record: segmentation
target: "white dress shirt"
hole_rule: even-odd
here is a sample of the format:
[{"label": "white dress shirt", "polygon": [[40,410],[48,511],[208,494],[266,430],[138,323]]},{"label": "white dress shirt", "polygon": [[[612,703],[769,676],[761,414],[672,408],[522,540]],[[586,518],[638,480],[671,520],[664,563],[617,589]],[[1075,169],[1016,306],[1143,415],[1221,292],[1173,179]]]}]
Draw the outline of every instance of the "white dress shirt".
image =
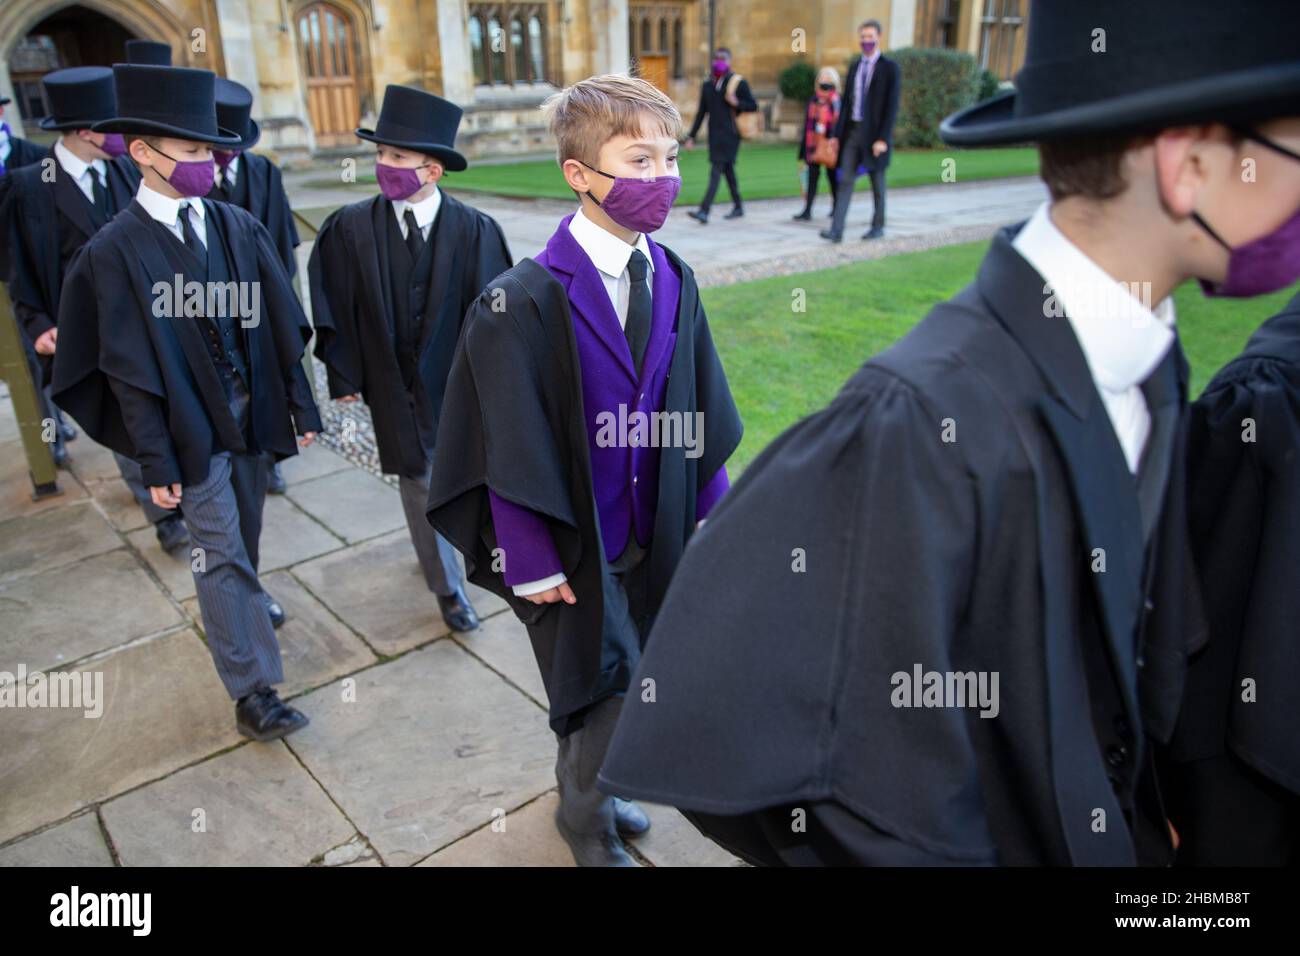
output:
[{"label": "white dress shirt", "polygon": [[0,164],[4,164],[8,159],[12,150],[12,146],[9,133],[7,129],[0,128]]},{"label": "white dress shirt", "polygon": [[219,187],[226,183],[232,186],[236,183],[238,176],[238,169],[240,161],[240,156],[237,152],[232,158],[225,168],[224,171],[218,162],[215,166],[215,185]]},{"label": "white dress shirt", "polygon": [[1130,471],[1136,473],[1151,427],[1150,413],[1140,386],[1159,364],[1174,341],[1175,314],[1172,299],[1167,297],[1152,309],[1135,297],[1125,285],[1110,276],[1068,239],[1050,219],[1050,203],[1044,201],[1013,241],[1013,247],[1040,273],[1069,320],[1125,456]]},{"label": "white dress shirt", "polygon": [[405,240],[407,233],[407,226],[405,220],[405,212],[408,208],[413,212],[416,223],[420,229],[422,238],[427,241],[430,233],[431,226],[437,214],[441,201],[440,189],[435,186],[433,193],[421,201],[414,203],[404,200],[394,200],[392,204],[402,236]]},{"label": "white dress shirt", "polygon": [[627,267],[633,250],[639,250],[648,262],[647,283],[653,291],[653,261],[645,234],[638,234],[636,245],[630,245],[590,220],[579,207],[569,224],[568,229],[595,266],[613,305],[621,327],[625,327],[630,293],[630,278]]},{"label": "white dress shirt", "polygon": [[61,167],[72,179],[90,202],[94,203],[93,185],[91,175],[97,177],[101,185],[107,190],[105,161],[97,158],[88,163],[75,155],[63,143],[61,139],[55,142],[53,151],[57,161]]},{"label": "white dress shirt", "polygon": [[184,236],[179,220],[181,202],[188,203],[190,214],[190,222],[201,244],[206,248],[207,244],[205,208],[201,198],[172,198],[155,191],[147,185],[147,181],[142,179],[135,198],[151,217],[168,228],[184,244]]},{"label": "white dress shirt", "polygon": [[[579,208],[570,221],[568,229],[595,266],[617,315],[621,326],[625,326],[630,294],[630,278],[627,266],[634,249],[641,251],[649,264],[647,271],[647,284],[653,289],[653,261],[645,235],[638,234],[636,244],[631,245],[591,221]],[[565,575],[561,572],[546,578],[512,586],[513,593],[522,597],[542,592],[558,586],[567,580]]]}]

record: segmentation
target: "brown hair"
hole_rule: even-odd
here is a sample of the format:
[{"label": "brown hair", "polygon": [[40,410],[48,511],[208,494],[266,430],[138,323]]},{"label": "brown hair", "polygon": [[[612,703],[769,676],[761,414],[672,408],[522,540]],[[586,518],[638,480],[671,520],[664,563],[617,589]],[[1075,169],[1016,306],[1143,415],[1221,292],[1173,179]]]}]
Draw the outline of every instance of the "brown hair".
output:
[{"label": "brown hair", "polygon": [[1054,202],[1074,195],[1097,200],[1111,199],[1124,192],[1128,184],[1123,172],[1123,158],[1128,151],[1149,142],[1151,138],[1124,134],[1102,134],[1039,143],[1040,175],[1048,187]]},{"label": "brown hair", "polygon": [[869,28],[874,28],[878,35],[883,34],[883,29],[879,20],[873,19],[868,19],[859,24],[858,32],[860,32],[864,29]]},{"label": "brown hair", "polygon": [[600,148],[616,135],[636,135],[645,129],[661,129],[666,136],[680,137],[682,124],[680,113],[669,97],[644,79],[616,74],[608,74],[582,80],[549,97],[542,106],[550,131],[557,143],[557,160],[561,165],[570,158],[594,165]]}]

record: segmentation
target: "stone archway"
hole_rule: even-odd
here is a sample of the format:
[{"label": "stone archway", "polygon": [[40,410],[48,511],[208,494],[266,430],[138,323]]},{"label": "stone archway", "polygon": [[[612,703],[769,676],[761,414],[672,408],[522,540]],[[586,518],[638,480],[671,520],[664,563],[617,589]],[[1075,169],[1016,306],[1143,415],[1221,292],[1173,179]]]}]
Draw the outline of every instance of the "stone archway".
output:
[{"label": "stone archway", "polygon": [[[113,20],[133,36],[160,40],[168,43],[183,56],[188,49],[189,33],[185,26],[157,0],[8,0],[0,6],[0,95],[13,96],[10,74],[10,57],[16,45],[37,25],[54,14],[69,8],[80,7]],[[5,115],[17,134],[22,135],[22,123],[17,111]],[[213,36],[209,40],[209,55],[220,47],[220,40]]]}]

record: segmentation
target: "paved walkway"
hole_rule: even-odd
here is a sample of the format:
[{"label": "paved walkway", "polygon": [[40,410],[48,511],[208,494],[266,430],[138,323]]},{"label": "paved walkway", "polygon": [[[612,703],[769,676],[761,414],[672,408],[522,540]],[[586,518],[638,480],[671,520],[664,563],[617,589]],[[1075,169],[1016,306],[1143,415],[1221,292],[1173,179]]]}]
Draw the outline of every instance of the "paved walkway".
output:
[{"label": "paved walkway", "polygon": [[[233,712],[204,643],[187,560],[166,557],[119,477],[110,454],[83,435],[70,445],[71,470],[59,473],[63,496],[33,504],[7,388],[0,386],[0,672],[73,671],[102,675],[102,716],[86,717],[83,708],[0,708],[0,865],[573,865],[553,826],[555,740],[547,726],[544,694],[524,629],[500,600],[476,589],[473,597],[485,623],[472,635],[449,635],[422,581],[394,489],[320,445],[284,465],[290,493],[267,502],[262,561],[264,582],[290,614],[280,634],[286,674],[285,692],[312,722],[285,742],[251,743],[235,733]],[[650,807],[654,828],[635,848],[648,865],[729,865],[737,862],[700,835],[672,809]]]}]

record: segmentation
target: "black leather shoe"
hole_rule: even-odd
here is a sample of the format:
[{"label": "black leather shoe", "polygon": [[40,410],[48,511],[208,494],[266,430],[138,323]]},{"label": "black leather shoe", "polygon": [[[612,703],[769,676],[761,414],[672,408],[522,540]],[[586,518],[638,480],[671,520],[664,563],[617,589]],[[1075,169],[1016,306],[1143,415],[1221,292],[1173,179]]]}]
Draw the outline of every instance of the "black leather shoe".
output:
[{"label": "black leather shoe", "polygon": [[589,834],[579,834],[569,829],[564,822],[558,810],[555,819],[557,830],[568,845],[577,865],[581,867],[635,867],[640,865],[628,854],[617,833],[604,832]]},{"label": "black leather shoe", "polygon": [[744,213],[742,207],[737,206],[725,215],[723,218],[729,220],[743,217]]},{"label": "black leather shoe", "polygon": [[794,215],[791,219],[798,221],[811,221],[811,214],[810,210],[806,209],[800,213]]},{"label": "black leather shoe", "polygon": [[708,213],[698,210],[693,210],[687,214],[691,218],[702,224],[708,224]]},{"label": "black leather shoe", "polygon": [[69,460],[69,454],[61,438],[59,440],[51,444],[51,450],[54,463],[58,468],[66,468]]},{"label": "black leather shoe", "polygon": [[468,598],[461,589],[449,596],[436,595],[444,621],[453,631],[462,632],[471,631],[479,627],[479,620]]},{"label": "black leather shoe", "polygon": [[276,691],[271,688],[264,688],[239,699],[236,706],[237,731],[242,735],[261,742],[276,740],[303,728],[310,722],[304,714],[280,700]]},{"label": "black leather shoe", "polygon": [[287,616],[282,606],[268,595],[267,598],[267,609],[274,629],[278,629],[285,623]]},{"label": "black leather shoe", "polygon": [[68,423],[66,419],[61,419],[58,428],[61,439],[65,442],[70,442],[76,439],[78,435],[78,431],[75,427]]},{"label": "black leather shoe", "polygon": [[269,466],[268,473],[268,494],[282,495],[287,492],[287,484],[282,475],[279,461]]},{"label": "black leather shoe", "polygon": [[618,834],[625,838],[634,837],[642,835],[650,829],[651,823],[645,812],[634,802],[614,797],[615,821]]},{"label": "black leather shoe", "polygon": [[165,517],[155,525],[155,533],[161,547],[164,552],[170,553],[189,543],[190,537],[181,515],[177,513]]},{"label": "black leather shoe", "polygon": [[821,238],[829,240],[834,243],[838,243],[842,242],[842,235],[830,229],[826,229],[819,232]]},{"label": "black leather shoe", "polygon": [[864,239],[875,239],[883,237],[885,231],[881,228],[872,228],[861,237]]}]

